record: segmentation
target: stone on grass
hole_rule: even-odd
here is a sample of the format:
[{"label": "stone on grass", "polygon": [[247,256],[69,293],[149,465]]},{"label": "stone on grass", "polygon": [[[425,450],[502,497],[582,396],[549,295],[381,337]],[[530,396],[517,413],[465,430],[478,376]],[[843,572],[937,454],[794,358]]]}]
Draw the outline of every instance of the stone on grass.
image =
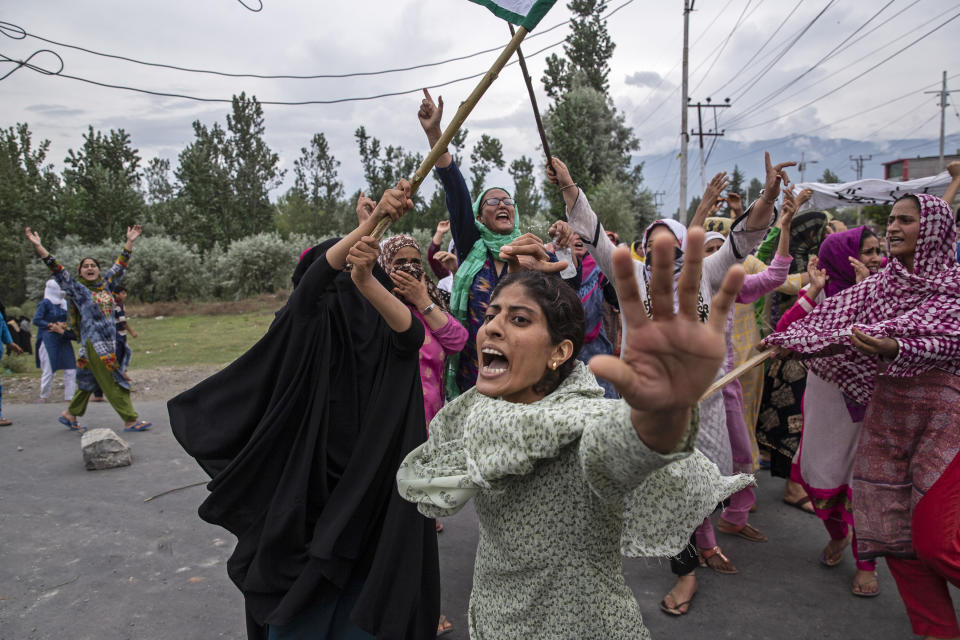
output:
[{"label": "stone on grass", "polygon": [[132,461],[130,446],[112,430],[107,428],[99,428],[85,432],[82,436],[81,441],[84,463],[87,470],[99,470],[131,465]]}]

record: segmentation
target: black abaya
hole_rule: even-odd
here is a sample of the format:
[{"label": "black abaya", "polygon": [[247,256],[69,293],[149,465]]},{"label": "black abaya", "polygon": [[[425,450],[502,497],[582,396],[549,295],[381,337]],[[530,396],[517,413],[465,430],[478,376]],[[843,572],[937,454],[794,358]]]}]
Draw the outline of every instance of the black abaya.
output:
[{"label": "black abaya", "polygon": [[[338,595],[346,585],[362,579],[363,586],[350,617],[352,622],[380,639],[423,639],[435,637],[439,608],[439,570],[434,522],[421,516],[414,505],[399,498],[394,476],[405,455],[426,439],[418,359],[424,336],[423,323],[414,321],[406,332],[396,334],[358,291],[348,275],[332,269],[323,254],[334,240],[312,249],[295,275],[298,285],[264,337],[234,364],[168,402],[172,429],[179,442],[211,476],[210,494],[198,511],[202,519],[230,530],[239,540],[228,564],[228,574],[245,596],[250,638],[265,637],[266,624],[285,625],[306,609]],[[374,274],[390,289],[389,280],[378,266]]]}]

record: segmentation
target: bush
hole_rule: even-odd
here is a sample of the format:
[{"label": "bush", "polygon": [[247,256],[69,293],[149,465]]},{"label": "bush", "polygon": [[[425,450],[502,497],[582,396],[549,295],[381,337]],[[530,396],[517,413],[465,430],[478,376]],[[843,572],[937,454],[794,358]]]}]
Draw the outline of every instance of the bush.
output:
[{"label": "bush", "polygon": [[216,291],[221,297],[244,298],[263,293],[271,293],[291,287],[291,276],[303,250],[317,244],[305,236],[293,234],[286,240],[276,233],[260,233],[232,243],[225,252],[211,250],[206,261],[215,282]]},{"label": "bush", "polygon": [[149,303],[178,300],[189,300],[202,298],[209,294],[210,288],[208,274],[199,256],[193,249],[181,242],[166,236],[144,236],[135,243],[130,268],[124,278],[124,283],[128,290],[130,297]]}]

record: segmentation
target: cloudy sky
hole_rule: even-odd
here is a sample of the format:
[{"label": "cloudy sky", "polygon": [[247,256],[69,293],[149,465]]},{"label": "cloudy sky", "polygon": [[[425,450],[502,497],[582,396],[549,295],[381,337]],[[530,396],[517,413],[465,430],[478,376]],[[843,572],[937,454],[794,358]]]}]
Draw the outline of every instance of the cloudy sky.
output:
[{"label": "cloudy sky", "polygon": [[[111,89],[21,68],[0,83],[0,126],[28,122],[35,137],[51,140],[51,160],[59,166],[68,149],[80,146],[88,124],[102,130],[125,128],[146,162],[155,155],[172,159],[192,140],[192,121],[224,123],[231,95],[245,91],[263,101],[298,101],[354,98],[411,90],[409,95],[325,105],[265,107],[267,141],[288,170],[315,131],[328,137],[348,193],[362,184],[353,132],[360,124],[385,143],[427,151],[415,114],[419,104],[417,89],[484,72],[497,53],[410,71],[354,77],[303,80],[236,78],[143,66],[41,41],[33,36],[110,54],[176,66],[244,74],[305,75],[372,72],[442,61],[506,44],[507,26],[483,8],[463,0],[358,0],[350,1],[264,0],[262,12],[251,12],[236,0],[144,2],[51,0],[43,2],[8,2],[0,15],[0,54],[20,61],[39,49],[52,48],[64,59],[63,73],[92,81],[228,101],[204,102]],[[749,142],[792,135],[874,141],[938,136],[937,96],[922,92],[938,89],[943,69],[960,90],[960,73],[953,50],[960,35],[960,4],[946,0],[776,0],[697,0],[691,18],[690,95],[695,100],[731,98],[732,107],[723,111],[719,127],[727,131],[712,155],[708,172],[727,168],[735,161],[755,176],[762,166],[762,153],[724,152],[725,141]],[[673,155],[679,150],[682,0],[609,0],[608,29],[616,44],[610,75],[611,94],[642,142],[638,155]],[[507,160],[537,154],[538,138],[518,66],[508,66],[469,118],[470,142],[482,132],[501,138]],[[540,79],[546,57],[569,32],[565,25],[540,34],[570,17],[561,0],[524,44],[533,78]],[[477,82],[471,79],[433,90],[444,97],[450,114]],[[647,177],[651,186],[676,190],[677,161],[660,175]],[[948,107],[947,135],[960,131],[960,112]],[[38,53],[30,62],[50,70],[58,64],[50,54]],[[16,26],[30,35],[16,40]],[[0,76],[14,67],[4,62]]]}]

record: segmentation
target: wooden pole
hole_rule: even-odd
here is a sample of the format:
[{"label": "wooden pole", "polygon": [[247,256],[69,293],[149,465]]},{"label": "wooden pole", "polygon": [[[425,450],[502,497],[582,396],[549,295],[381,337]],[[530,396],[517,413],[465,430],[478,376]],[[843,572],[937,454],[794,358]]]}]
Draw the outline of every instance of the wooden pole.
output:
[{"label": "wooden pole", "polygon": [[726,385],[745,374],[751,369],[773,356],[776,350],[771,348],[753,356],[712,384],[700,398],[701,402],[722,389]]},{"label": "wooden pole", "polygon": [[[546,134],[538,107],[531,78],[528,71],[522,50],[518,47],[517,54],[519,63],[528,92],[533,109],[535,120],[542,145],[547,161],[547,165],[551,171],[555,171]],[[512,36],[515,35],[513,25],[508,22],[509,29]]]},{"label": "wooden pole", "polygon": [[[416,193],[422,183],[442,154],[446,152],[447,146],[462,126],[468,116],[517,49],[528,32],[521,25],[514,36],[467,98],[461,105],[435,145],[414,174],[411,180],[411,197]],[[380,221],[374,230],[373,237],[380,240],[392,221],[388,215]]]}]

